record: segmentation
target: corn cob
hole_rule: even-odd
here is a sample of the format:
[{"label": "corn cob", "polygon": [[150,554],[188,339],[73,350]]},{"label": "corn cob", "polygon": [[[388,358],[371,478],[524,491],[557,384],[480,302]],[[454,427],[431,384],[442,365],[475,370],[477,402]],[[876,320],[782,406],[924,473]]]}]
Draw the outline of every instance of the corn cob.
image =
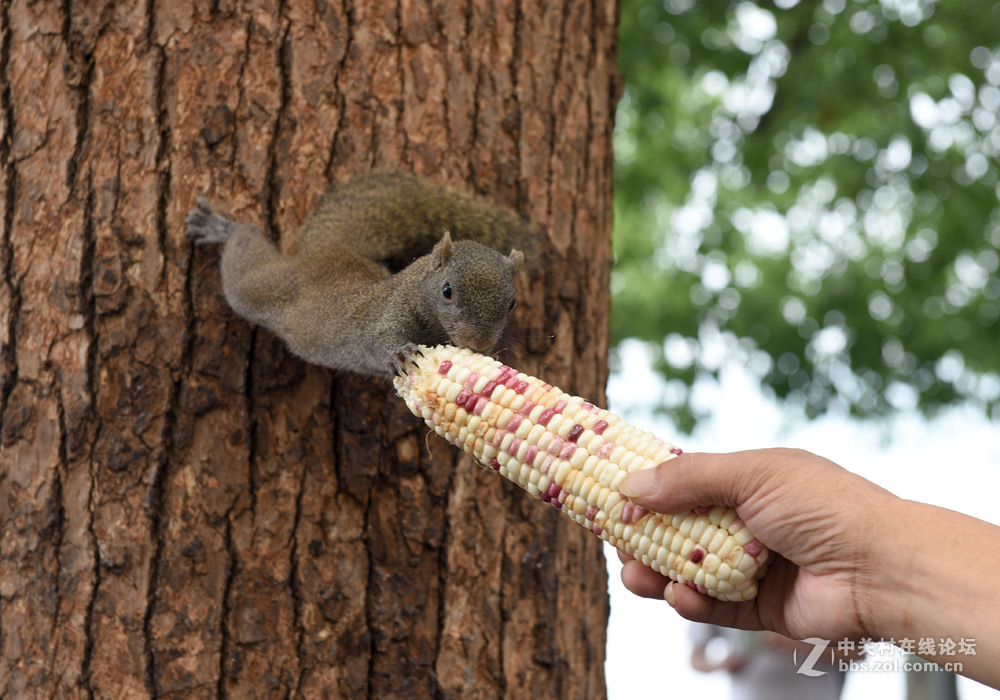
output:
[{"label": "corn cob", "polygon": [[681,453],[680,449],[622,421],[618,416],[478,353],[449,346],[420,347],[393,383],[410,410],[445,439],[475,456],[479,462],[520,485],[532,495],[552,505],[617,548],[660,573],[718,599],[733,601],[753,599],[757,592],[757,582],[766,570],[769,552],[750,532],[733,509],[715,505],[673,515],[652,514],[631,502],[617,490],[628,472],[652,467]]}]

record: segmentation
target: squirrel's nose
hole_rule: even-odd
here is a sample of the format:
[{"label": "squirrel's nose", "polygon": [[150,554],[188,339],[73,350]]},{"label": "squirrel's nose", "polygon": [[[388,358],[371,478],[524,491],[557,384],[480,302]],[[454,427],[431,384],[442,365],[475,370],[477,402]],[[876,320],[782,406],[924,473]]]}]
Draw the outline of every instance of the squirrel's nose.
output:
[{"label": "squirrel's nose", "polygon": [[476,330],[455,333],[452,339],[457,345],[467,347],[477,352],[485,353],[493,349],[499,339],[499,332],[483,332]]},{"label": "squirrel's nose", "polygon": [[468,347],[477,352],[484,353],[492,350],[497,341],[491,336],[488,340],[484,339],[479,339],[466,343]]}]

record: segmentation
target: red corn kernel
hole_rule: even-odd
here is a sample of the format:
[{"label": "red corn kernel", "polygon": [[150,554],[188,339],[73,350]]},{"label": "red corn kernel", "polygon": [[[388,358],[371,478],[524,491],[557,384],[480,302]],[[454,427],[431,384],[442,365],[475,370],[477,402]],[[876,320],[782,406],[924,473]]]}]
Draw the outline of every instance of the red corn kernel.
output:
[{"label": "red corn kernel", "polygon": [[551,420],[555,413],[552,409],[547,409],[542,412],[539,418],[538,423],[543,426],[547,426]]},{"label": "red corn kernel", "polygon": [[559,399],[556,403],[553,409],[556,413],[562,413],[568,403],[565,400]]},{"label": "red corn kernel", "polygon": [[500,470],[501,466],[497,460],[496,458],[492,458],[490,464],[491,468],[492,468],[496,471]]},{"label": "red corn kernel", "polygon": [[475,415],[481,415],[488,402],[485,398],[478,398],[474,407],[473,411]]},{"label": "red corn kernel", "polygon": [[532,409],[534,408],[535,404],[530,401],[526,401],[518,412],[522,415],[526,417],[530,414]]},{"label": "red corn kernel", "polygon": [[636,523],[640,520],[646,515],[648,511],[641,506],[635,505],[633,512],[633,523]]},{"label": "red corn kernel", "polygon": [[484,387],[481,395],[487,398],[491,397],[498,384],[496,380],[490,380]]},{"label": "red corn kernel", "polygon": [[632,503],[627,501],[624,506],[621,516],[621,520],[623,524],[630,524],[632,521],[633,509],[634,507]]},{"label": "red corn kernel", "polygon": [[472,390],[479,377],[479,372],[471,372],[466,379],[463,385],[470,390]]},{"label": "red corn kernel", "polygon": [[524,419],[522,415],[516,414],[511,417],[506,427],[507,431],[512,432],[516,431]]},{"label": "red corn kernel", "polygon": [[549,495],[553,498],[558,499],[562,492],[562,488],[556,483],[554,482],[550,484],[548,491]]},{"label": "red corn kernel", "polygon": [[575,443],[584,431],[583,426],[579,424],[575,424],[570,430],[567,436],[567,440]]},{"label": "red corn kernel", "polygon": [[705,555],[705,551],[699,547],[695,547],[692,551],[689,558],[693,563],[697,563],[701,562]]},{"label": "red corn kernel", "polygon": [[604,459],[608,458],[613,450],[615,446],[613,442],[609,441],[601,445],[597,452],[597,457]]},{"label": "red corn kernel", "polygon": [[755,558],[759,556],[763,550],[763,546],[758,540],[754,539],[747,543],[744,547],[745,552],[752,557]]},{"label": "red corn kernel", "polygon": [[519,394],[523,394],[530,384],[524,380],[520,380],[513,389]]},{"label": "red corn kernel", "polygon": [[470,392],[470,395],[465,403],[465,407],[468,411],[473,412],[478,401],[481,400],[480,397],[475,394]]},{"label": "red corn kernel", "polygon": [[576,450],[576,447],[574,443],[566,442],[560,451],[559,456],[561,459],[570,460]]},{"label": "red corn kernel", "polygon": [[593,432],[598,435],[601,435],[608,428],[609,424],[604,420],[600,420],[593,426]]},{"label": "red corn kernel", "polygon": [[547,503],[550,501],[551,497],[547,491],[541,491],[538,496],[540,500]]},{"label": "red corn kernel", "polygon": [[538,453],[538,449],[536,445],[531,445],[528,449],[525,456],[524,463],[531,465],[536,458]]},{"label": "red corn kernel", "polygon": [[675,455],[679,455],[683,454],[683,450],[679,448],[675,447],[670,450],[670,453]]},{"label": "red corn kernel", "polygon": [[709,513],[712,507],[710,506],[699,506],[694,510],[699,514],[705,514]]},{"label": "red corn kernel", "polygon": [[599,511],[598,507],[595,505],[588,505],[586,509],[585,516],[587,520],[594,521]]},{"label": "red corn kernel", "polygon": [[449,360],[444,360],[440,365],[438,369],[438,373],[442,375],[446,375],[454,364]]},{"label": "red corn kernel", "polygon": [[592,528],[592,532],[593,531],[595,535],[600,536],[602,533],[602,528],[595,524]]},{"label": "red corn kernel", "polygon": [[520,446],[523,442],[523,440],[519,438],[515,438],[511,443],[508,453],[512,456],[516,456]]},{"label": "red corn kernel", "polygon": [[459,406],[465,407],[465,405],[473,394],[467,390],[463,388],[458,395],[455,401]]}]

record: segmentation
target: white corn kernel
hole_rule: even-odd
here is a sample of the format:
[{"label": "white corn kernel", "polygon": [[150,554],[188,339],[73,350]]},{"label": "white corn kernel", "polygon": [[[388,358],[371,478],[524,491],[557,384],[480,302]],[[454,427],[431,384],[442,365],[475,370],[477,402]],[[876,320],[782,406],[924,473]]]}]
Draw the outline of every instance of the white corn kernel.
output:
[{"label": "white corn kernel", "polygon": [[[556,471],[555,478],[556,483],[560,484],[565,483],[567,477],[574,468],[569,462],[562,461]],[[538,456],[542,456],[540,452]]]}]

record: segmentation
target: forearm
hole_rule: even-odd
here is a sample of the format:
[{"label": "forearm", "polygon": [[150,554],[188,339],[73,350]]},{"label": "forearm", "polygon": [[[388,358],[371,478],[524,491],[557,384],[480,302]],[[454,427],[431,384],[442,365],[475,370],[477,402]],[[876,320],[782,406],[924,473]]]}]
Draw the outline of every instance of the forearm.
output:
[{"label": "forearm", "polygon": [[[871,595],[859,602],[861,618],[870,621],[869,633],[875,640],[913,640],[913,650],[922,657],[940,664],[961,662],[962,674],[1000,688],[1000,669],[995,662],[1000,656],[1000,611],[997,582],[1000,577],[1000,527],[943,508],[896,498],[884,532],[873,532],[875,567],[865,575],[869,580],[861,587]],[[934,653],[928,653],[927,639],[934,639]]]}]

